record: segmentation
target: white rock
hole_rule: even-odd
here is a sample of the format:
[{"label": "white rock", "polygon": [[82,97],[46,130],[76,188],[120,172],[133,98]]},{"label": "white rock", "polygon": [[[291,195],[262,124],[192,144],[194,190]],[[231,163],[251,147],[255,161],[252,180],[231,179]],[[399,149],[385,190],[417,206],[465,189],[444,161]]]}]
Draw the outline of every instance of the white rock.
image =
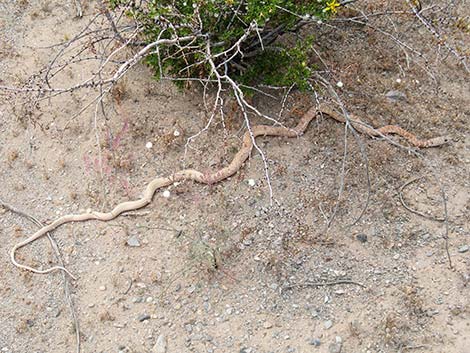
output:
[{"label": "white rock", "polygon": [[248,181],[248,185],[252,187],[256,185],[256,181],[253,179],[249,179]]},{"label": "white rock", "polygon": [[169,190],[165,190],[164,192],[163,190],[162,196],[165,198],[169,198],[170,196],[170,192]]},{"label": "white rock", "polygon": [[175,138],[176,137],[180,136],[180,132],[177,130],[175,130],[173,134],[174,134]]},{"label": "white rock", "polygon": [[152,142],[148,141],[150,142],[147,142],[145,146],[147,149],[151,149],[153,146]]},{"label": "white rock", "polygon": [[126,244],[131,247],[139,247],[140,245],[139,239],[135,236],[131,236],[127,241]]},{"label": "white rock", "polygon": [[344,82],[338,81],[336,85],[337,85],[337,87],[341,88],[345,85],[342,83]]},{"label": "white rock", "polygon": [[164,335],[159,335],[153,348],[153,352],[156,353],[166,353],[167,351],[167,343],[166,339]]}]

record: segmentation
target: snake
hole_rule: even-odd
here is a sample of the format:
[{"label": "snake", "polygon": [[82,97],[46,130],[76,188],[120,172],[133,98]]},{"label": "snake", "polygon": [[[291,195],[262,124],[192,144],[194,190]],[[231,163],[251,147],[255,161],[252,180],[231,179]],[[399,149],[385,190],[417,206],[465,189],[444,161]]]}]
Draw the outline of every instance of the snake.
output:
[{"label": "snake", "polygon": [[184,169],[164,177],[157,177],[148,183],[140,199],[120,203],[108,212],[89,211],[79,214],[70,214],[64,215],[43,227],[26,239],[13,246],[10,252],[11,263],[18,268],[40,274],[45,274],[57,270],[65,271],[74,278],[68,270],[60,266],[55,266],[45,269],[39,269],[17,262],[16,255],[18,250],[32,243],[50,232],[67,223],[94,220],[106,222],[114,219],[123,213],[140,209],[151,203],[156,191],[178,182],[191,180],[197,183],[211,185],[228,178],[236,173],[250,156],[255,144],[255,138],[261,136],[272,136],[292,138],[299,137],[306,131],[309,124],[312,120],[321,115],[325,115],[343,124],[349,121],[353,128],[362,133],[371,137],[381,137],[393,134],[401,136],[416,148],[438,147],[448,143],[450,139],[446,136],[440,136],[425,140],[418,139],[414,134],[396,125],[388,125],[375,129],[362,122],[357,116],[350,114],[348,118],[332,109],[325,103],[309,108],[302,116],[295,127],[291,128],[283,126],[255,125],[243,135],[241,147],[228,165],[216,171],[204,173],[194,169]]}]

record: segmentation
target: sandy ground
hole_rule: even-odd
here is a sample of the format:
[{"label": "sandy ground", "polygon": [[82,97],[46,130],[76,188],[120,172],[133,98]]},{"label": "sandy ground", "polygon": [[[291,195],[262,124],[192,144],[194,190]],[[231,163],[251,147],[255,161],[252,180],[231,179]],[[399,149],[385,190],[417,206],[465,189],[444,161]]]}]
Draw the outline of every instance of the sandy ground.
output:
[{"label": "sandy ground", "polygon": [[[149,207],[107,223],[68,224],[53,233],[65,263],[78,280],[70,281],[70,290],[80,328],[82,352],[238,352],[242,353],[360,352],[470,353],[469,149],[470,77],[417,23],[396,36],[424,52],[429,60],[408,60],[404,50],[372,28],[336,22],[336,28],[320,27],[321,50],[335,79],[345,84],[339,91],[347,107],[375,126],[395,123],[425,138],[450,134],[452,144],[422,151],[420,158],[385,141],[360,136],[370,164],[371,202],[360,222],[352,226],[368,197],[365,164],[356,140],[349,135],[344,191],[333,225],[327,230],[325,216],[331,215],[337,199],[344,145],[344,127],[328,118],[313,123],[305,135],[297,139],[263,138],[258,143],[268,157],[275,202],[271,207],[261,158],[255,153],[236,176],[210,187],[187,182],[170,188],[169,199],[159,191]],[[154,82],[147,67],[140,65],[126,76],[105,117],[94,121],[93,108],[74,116],[94,93],[74,94],[41,101],[35,109],[26,109],[18,96],[0,95],[0,199],[47,223],[57,216],[89,208],[104,209],[138,195],[153,177],[172,173],[185,165],[206,171],[226,165],[239,147],[243,125],[236,113],[227,122],[224,134],[219,121],[195,140],[184,159],[185,140],[205,126],[207,117],[197,88],[182,92],[167,82]],[[9,261],[9,249],[38,228],[27,219],[0,207],[0,353],[75,352],[75,332],[61,274],[37,275],[16,269]],[[42,1],[0,2],[0,85],[19,85],[48,62],[57,49],[45,48],[75,35],[89,21],[93,10],[85,6],[83,19],[75,18],[74,2]],[[57,260],[46,238],[20,251],[19,260],[46,269]],[[441,187],[447,199],[450,269],[444,239],[446,224],[408,212],[400,203],[399,192],[401,185],[419,176],[425,176],[402,190],[406,203],[431,217],[444,217]],[[83,63],[62,74],[59,84],[66,86],[92,69]],[[293,126],[299,117],[288,113],[295,107],[305,109],[304,97],[293,95],[282,121]],[[469,11],[463,1],[442,15],[469,21]],[[255,97],[253,101],[268,112],[279,109],[279,102]],[[452,32],[457,42],[468,39],[468,32]],[[404,95],[393,101],[385,96],[392,90]]]}]

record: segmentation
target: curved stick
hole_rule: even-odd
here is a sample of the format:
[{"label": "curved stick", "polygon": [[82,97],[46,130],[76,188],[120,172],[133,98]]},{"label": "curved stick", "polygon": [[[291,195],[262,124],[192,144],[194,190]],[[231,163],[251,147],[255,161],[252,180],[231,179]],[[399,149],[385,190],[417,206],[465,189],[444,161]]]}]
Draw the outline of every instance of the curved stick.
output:
[{"label": "curved stick", "polygon": [[[229,165],[215,172],[204,174],[199,171],[192,169],[181,170],[167,177],[157,177],[148,184],[141,198],[134,201],[127,201],[119,204],[109,212],[99,212],[93,211],[80,214],[71,214],[62,216],[21,242],[16,244],[10,251],[10,256],[13,266],[39,274],[45,274],[57,270],[65,270],[70,276],[70,273],[61,266],[55,266],[44,270],[40,270],[17,262],[16,257],[17,250],[33,242],[66,223],[75,222],[81,222],[91,220],[108,221],[113,219],[125,212],[142,208],[149,204],[157,190],[181,181],[190,180],[203,184],[212,184],[217,183],[235,174],[250,155],[253,148],[253,138],[260,136],[298,137],[303,134],[312,120],[321,112],[342,123],[346,121],[344,117],[322,104],[318,107],[311,107],[302,117],[296,127],[290,129],[285,127],[261,125],[252,126],[251,136],[249,132],[244,133],[242,146]],[[351,115],[354,119],[350,122],[359,131],[370,136],[381,136],[393,133],[403,137],[416,147],[424,148],[439,146],[449,141],[447,137],[439,137],[427,140],[419,140],[411,133],[395,125],[386,126],[376,130],[366,126],[359,118]]]}]

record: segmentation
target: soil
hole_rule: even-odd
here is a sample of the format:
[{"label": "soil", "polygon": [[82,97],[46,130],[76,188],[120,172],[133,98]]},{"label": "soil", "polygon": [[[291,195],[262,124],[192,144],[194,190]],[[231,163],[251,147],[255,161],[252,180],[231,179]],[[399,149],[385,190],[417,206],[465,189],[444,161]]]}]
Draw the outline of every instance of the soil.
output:
[{"label": "soil", "polygon": [[[397,352],[470,353],[470,241],[469,162],[470,78],[462,66],[413,16],[371,16],[369,25],[340,20],[357,16],[356,11],[345,11],[330,24],[317,24],[318,49],[327,64],[330,81],[344,84],[336,88],[346,108],[374,126],[397,124],[423,138],[450,135],[451,144],[414,153],[384,140],[348,134],[345,145],[344,126],[326,117],[317,121],[299,139],[261,138],[257,142],[267,156],[273,193],[271,205],[261,156],[256,152],[234,177],[209,187],[187,182],[157,192],[150,206],[109,222],[70,223],[53,232],[65,265],[77,279],[67,281],[81,335],[81,352],[277,352]],[[137,198],[151,179],[189,166],[205,171],[226,165],[238,149],[244,121],[228,107],[225,125],[217,118],[208,130],[196,137],[185,154],[186,139],[204,128],[208,118],[198,86],[181,91],[170,82],[156,82],[144,64],[136,66],[118,85],[106,107],[106,116],[94,116],[94,105],[77,115],[97,93],[92,90],[60,95],[28,105],[32,98],[0,92],[0,199],[47,224],[58,216],[86,209],[107,210],[122,201]],[[76,332],[61,272],[39,275],[18,269],[10,263],[9,250],[17,243],[38,229],[27,218],[0,206],[0,353],[76,352]],[[0,1],[0,86],[20,86],[48,63],[59,48],[50,46],[73,37],[87,24],[95,12],[88,2],[83,3],[84,17],[76,18],[74,1]],[[437,1],[436,21],[452,45],[469,51],[468,29],[452,25],[469,23],[470,10],[465,1],[449,3]],[[46,237],[20,250],[18,260],[44,269],[58,262]],[[290,96],[280,121],[292,127],[298,119],[298,113],[311,104],[307,94],[296,93]],[[83,78],[96,67],[86,62],[73,65],[55,78],[54,85],[64,88]],[[280,110],[280,100],[254,96],[252,102],[271,115]],[[363,8],[367,12],[393,11],[394,2],[370,1]],[[366,211],[357,223],[368,197],[367,163],[369,167],[370,197]],[[427,218],[406,210],[400,201],[400,191],[406,205],[425,214]],[[344,189],[338,202],[345,146]],[[327,91],[319,89],[320,98],[327,98]],[[376,28],[394,33],[393,39]],[[419,56],[400,42],[423,54]],[[447,215],[447,222],[434,220]],[[395,137],[392,142],[407,143]],[[253,124],[263,120],[253,117]]]}]

